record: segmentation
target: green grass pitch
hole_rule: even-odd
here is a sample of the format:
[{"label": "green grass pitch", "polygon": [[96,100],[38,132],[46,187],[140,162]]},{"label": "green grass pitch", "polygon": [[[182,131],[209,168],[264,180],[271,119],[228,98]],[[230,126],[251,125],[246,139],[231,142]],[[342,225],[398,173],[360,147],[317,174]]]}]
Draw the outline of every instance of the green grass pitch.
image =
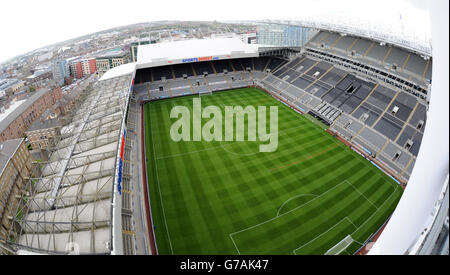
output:
[{"label": "green grass pitch", "polygon": [[340,254],[353,254],[386,220],[395,208],[403,191],[393,180],[362,157],[341,143],[308,117],[299,114],[260,90],[251,88],[237,90],[220,92],[201,97],[203,109],[206,105],[226,106],[278,106],[279,136],[278,150],[272,153],[259,153],[259,142],[174,142],[170,137],[170,127],[176,119],[170,119],[170,111],[173,106],[182,105],[192,109],[192,96],[168,99],[147,103],[144,108],[145,134],[148,182],[155,235],[159,254],[323,254],[350,234],[355,241]]}]

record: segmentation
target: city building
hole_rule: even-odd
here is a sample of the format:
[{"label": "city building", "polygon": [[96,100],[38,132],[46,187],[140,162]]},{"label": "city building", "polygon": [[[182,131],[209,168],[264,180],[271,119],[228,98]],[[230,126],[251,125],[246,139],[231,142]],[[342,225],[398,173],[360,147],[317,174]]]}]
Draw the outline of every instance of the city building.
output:
[{"label": "city building", "polygon": [[67,115],[71,111],[74,106],[76,102],[80,97],[83,91],[89,84],[89,82],[85,82],[75,87],[68,92],[63,94],[62,98],[57,101],[53,106],[52,111],[54,113],[58,116],[63,115]]},{"label": "city building", "polygon": [[151,40],[147,38],[143,38],[136,41],[132,42],[130,48],[130,56],[131,62],[135,62],[137,61],[138,51],[138,46],[141,45],[155,44],[157,41],[153,39]]},{"label": "city building", "polygon": [[257,31],[256,35],[258,43],[259,44],[274,46],[283,46],[298,47],[302,46],[312,38],[317,32],[313,29],[290,25],[272,24],[259,24],[257,27]]},{"label": "city building", "polygon": [[20,208],[20,204],[24,202],[20,199],[19,199],[25,188],[26,179],[30,177],[31,173],[31,157],[23,138],[18,139],[14,139],[2,142],[0,142],[0,224],[0,240],[6,240],[8,232],[13,224],[13,217],[24,215]]},{"label": "city building", "polygon": [[43,54],[37,57],[37,59],[39,62],[43,62],[52,58],[53,57],[53,53],[52,52],[48,52],[48,53]]},{"label": "city building", "polygon": [[82,59],[78,58],[70,61],[69,66],[70,71],[70,75],[77,79],[79,79],[83,77],[84,76],[90,75],[96,72],[97,70],[97,66],[95,58],[84,58]]},{"label": "city building", "polygon": [[46,120],[58,118],[61,113],[60,111],[55,109],[53,105],[52,107],[44,111],[41,116],[40,119]]},{"label": "city building", "polygon": [[48,79],[48,80],[53,79],[53,74],[52,70],[48,69],[43,70],[35,71],[34,74],[26,78],[26,81],[30,84],[31,84]]},{"label": "city building", "polygon": [[33,149],[45,149],[51,144],[51,140],[55,137],[60,136],[60,129],[62,125],[61,121],[56,116],[50,109],[47,109],[41,116],[39,119],[35,120],[28,130],[25,133]]},{"label": "city building", "polygon": [[98,56],[97,55],[96,62],[97,70],[100,75],[101,75],[110,69],[114,68],[123,64],[128,63],[128,55],[125,51],[119,50],[111,50],[113,51],[108,51]]},{"label": "city building", "polygon": [[23,102],[5,116],[4,115],[0,116],[0,141],[22,137],[27,129],[31,126],[35,119],[39,117],[45,110],[53,106],[62,96],[61,88],[55,88],[51,90],[47,89],[41,89],[34,92],[27,100]]},{"label": "city building", "polygon": [[80,60],[73,60],[75,61],[71,61],[69,65],[70,71],[71,76],[75,78],[75,79],[79,79],[83,77],[83,71],[82,66]]},{"label": "city building", "polygon": [[53,110],[56,114],[60,114],[65,115],[69,113],[73,107],[74,104],[81,94],[81,91],[77,93],[64,94],[62,98],[55,103]]},{"label": "city building", "polygon": [[53,76],[58,85],[62,86],[64,83],[65,79],[70,77],[70,73],[69,64],[67,61],[67,60],[62,59],[64,60],[57,60],[53,62]]},{"label": "city building", "polygon": [[0,91],[0,116],[1,118],[2,114],[6,112],[10,107],[12,102],[11,100],[7,100],[6,97],[2,96]]},{"label": "city building", "polygon": [[0,97],[7,96],[9,96],[14,93],[20,90],[25,84],[25,82],[17,79],[0,79]]},{"label": "city building", "polygon": [[240,37],[241,41],[246,44],[256,44],[257,42],[257,34],[254,32],[248,32],[250,33],[241,34]]},{"label": "city building", "polygon": [[89,75],[94,73],[97,71],[96,62],[95,58],[90,58],[86,59],[83,59],[80,61],[82,69],[83,76]]}]

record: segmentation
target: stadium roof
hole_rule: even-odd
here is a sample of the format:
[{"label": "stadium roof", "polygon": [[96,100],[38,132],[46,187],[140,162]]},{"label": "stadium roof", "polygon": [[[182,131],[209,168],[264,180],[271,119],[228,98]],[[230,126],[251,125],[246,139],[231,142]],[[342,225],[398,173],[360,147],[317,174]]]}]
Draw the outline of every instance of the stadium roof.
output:
[{"label": "stadium roof", "polygon": [[23,214],[23,218],[15,217],[16,221],[21,224],[19,232],[11,232],[10,244],[15,248],[33,252],[56,254],[67,254],[71,243],[80,254],[108,254],[120,250],[121,240],[116,230],[122,230],[114,225],[120,222],[117,212],[121,210],[120,203],[116,198],[117,191],[115,187],[117,171],[119,141],[122,130],[123,121],[132,78],[132,74],[97,82],[91,88],[85,89],[83,93],[84,100],[73,111],[70,122],[62,127],[61,136],[55,139],[54,146],[48,151],[48,160],[41,162],[41,173],[39,177],[31,179],[25,183],[24,203],[18,210]]},{"label": "stadium roof", "polygon": [[135,62],[133,63],[129,63],[121,65],[109,70],[106,72],[104,74],[100,79],[100,81],[106,80],[117,77],[129,74],[131,74],[135,71],[136,67],[136,63]]},{"label": "stadium roof", "polygon": [[[366,38],[375,41],[387,43],[427,56],[432,56],[431,39],[427,33],[421,33],[414,28],[405,30],[404,25],[401,20],[398,22],[386,22],[378,17],[375,19],[359,15],[355,17],[346,16],[345,18],[336,16],[338,15],[332,12],[332,15],[327,14],[325,15],[308,17],[301,20],[264,20],[260,23],[265,23],[300,26],[304,27],[337,32]],[[390,10],[386,8],[386,13]]]},{"label": "stadium roof", "polygon": [[216,38],[214,39],[201,39],[185,40],[172,42],[142,45],[138,45],[138,61],[136,67],[137,69],[160,66],[171,64],[185,63],[192,62],[222,59],[249,57],[258,57],[258,45],[244,44],[239,38]]}]

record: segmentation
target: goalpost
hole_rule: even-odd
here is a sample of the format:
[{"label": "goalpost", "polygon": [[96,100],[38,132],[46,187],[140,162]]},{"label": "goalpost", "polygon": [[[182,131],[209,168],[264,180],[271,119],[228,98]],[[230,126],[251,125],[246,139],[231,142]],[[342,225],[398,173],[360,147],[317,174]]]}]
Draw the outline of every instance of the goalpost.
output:
[{"label": "goalpost", "polygon": [[346,237],[334,246],[327,251],[324,255],[338,255],[348,247],[354,240],[351,235],[347,235]]}]

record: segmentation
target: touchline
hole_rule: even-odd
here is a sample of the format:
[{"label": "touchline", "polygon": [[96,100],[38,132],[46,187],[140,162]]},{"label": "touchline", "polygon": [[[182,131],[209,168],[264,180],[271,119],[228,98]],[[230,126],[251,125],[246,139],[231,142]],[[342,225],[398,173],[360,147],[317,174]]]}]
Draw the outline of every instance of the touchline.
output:
[{"label": "touchline", "polygon": [[[200,98],[193,98],[192,121],[190,110],[184,106],[175,106],[171,109],[170,118],[177,119],[171,126],[170,133],[172,140],[176,142],[183,141],[232,141],[243,142],[245,135],[245,116],[247,116],[247,124],[248,128],[247,141],[252,141],[257,142],[257,136],[260,142],[267,142],[267,144],[259,144],[259,152],[273,152],[277,150],[278,144],[278,106],[270,106],[270,124],[267,128],[266,110],[266,106],[258,106],[257,110],[252,106],[247,106],[244,108],[241,106],[225,106],[225,132],[223,136],[223,117],[221,107],[210,105],[202,109]],[[202,119],[210,119],[202,126]],[[191,139],[191,120],[193,129]],[[235,123],[236,129],[233,128]],[[234,120],[236,116],[236,124]]]}]

